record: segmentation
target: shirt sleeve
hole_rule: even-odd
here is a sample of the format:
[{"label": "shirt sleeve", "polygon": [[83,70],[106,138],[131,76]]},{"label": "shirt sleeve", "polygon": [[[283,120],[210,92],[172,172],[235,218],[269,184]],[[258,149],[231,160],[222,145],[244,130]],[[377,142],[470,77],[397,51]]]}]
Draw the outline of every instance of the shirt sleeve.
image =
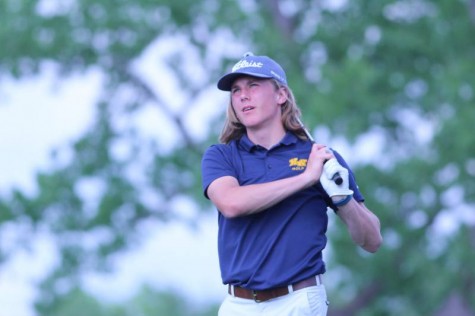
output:
[{"label": "shirt sleeve", "polygon": [[222,177],[227,176],[231,176],[237,178],[235,169],[232,164],[232,159],[231,159],[228,146],[223,144],[210,146],[205,152],[202,158],[201,164],[202,176],[202,183],[203,193],[205,197],[209,199],[207,194],[207,190],[210,184],[215,180]]}]

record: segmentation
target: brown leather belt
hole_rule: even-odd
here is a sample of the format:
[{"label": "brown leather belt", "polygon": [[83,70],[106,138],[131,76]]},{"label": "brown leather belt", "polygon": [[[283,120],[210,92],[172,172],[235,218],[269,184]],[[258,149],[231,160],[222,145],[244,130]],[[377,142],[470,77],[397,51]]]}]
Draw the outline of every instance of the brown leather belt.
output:
[{"label": "brown leather belt", "polygon": [[[279,287],[266,290],[251,290],[236,286],[228,285],[228,293],[238,298],[251,299],[257,302],[263,302],[275,298],[283,296],[295,291],[305,288],[322,284],[322,278],[320,274],[316,276],[312,277],[288,286]],[[292,290],[288,291],[290,287]]]}]

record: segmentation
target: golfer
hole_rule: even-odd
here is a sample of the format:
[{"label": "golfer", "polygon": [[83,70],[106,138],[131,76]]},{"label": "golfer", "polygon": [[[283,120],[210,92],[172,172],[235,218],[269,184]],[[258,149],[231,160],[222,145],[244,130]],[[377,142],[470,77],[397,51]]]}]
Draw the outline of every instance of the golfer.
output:
[{"label": "golfer", "polygon": [[[202,159],[202,182],[205,196],[211,200],[218,210],[218,251],[222,282],[228,286],[228,293],[219,310],[220,316],[285,315],[326,315],[328,304],[323,277],[326,269],[322,254],[327,242],[326,234],[328,221],[327,210],[329,206],[341,218],[354,242],[368,252],[376,252],[382,242],[379,219],[364,205],[364,198],[357,185],[353,173],[341,155],[322,144],[314,144],[309,138],[300,122],[300,112],[281,66],[269,57],[246,54],[232,69],[218,81],[217,87],[221,90],[230,92],[230,100],[227,110],[227,116],[220,138],[220,144],[209,146]],[[340,177],[342,181],[334,181],[335,177]]]}]

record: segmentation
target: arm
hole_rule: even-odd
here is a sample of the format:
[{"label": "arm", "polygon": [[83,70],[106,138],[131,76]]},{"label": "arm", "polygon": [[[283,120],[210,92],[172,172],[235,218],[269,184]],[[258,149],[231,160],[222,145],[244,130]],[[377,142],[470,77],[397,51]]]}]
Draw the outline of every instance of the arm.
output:
[{"label": "arm", "polygon": [[262,211],[278,203],[296,192],[314,185],[318,180],[322,172],[324,161],[332,156],[325,151],[325,147],[321,145],[314,145],[309,158],[307,162],[307,166],[304,172],[296,176],[265,183],[240,186],[236,178],[229,176],[224,176],[213,181],[208,187],[207,192],[209,198],[222,214],[226,217],[234,217],[248,215]]},{"label": "arm", "polygon": [[[320,179],[321,183],[327,194],[331,197],[333,202],[338,209],[337,213],[346,225],[353,241],[367,251],[372,253],[376,252],[382,243],[382,237],[380,233],[380,220],[369,210],[368,210],[364,203],[356,201],[353,197],[353,191],[349,189],[349,171],[344,167],[334,158],[326,163]],[[340,185],[330,179],[335,173],[339,173],[343,181]]]},{"label": "arm", "polygon": [[[380,231],[380,222],[376,215],[371,212],[365,205],[363,202],[358,202],[352,198],[348,203],[340,207],[337,214],[340,217],[347,227],[353,241],[367,251],[372,253],[376,252],[382,243],[382,237]],[[340,200],[344,197],[335,196],[335,200]]]}]

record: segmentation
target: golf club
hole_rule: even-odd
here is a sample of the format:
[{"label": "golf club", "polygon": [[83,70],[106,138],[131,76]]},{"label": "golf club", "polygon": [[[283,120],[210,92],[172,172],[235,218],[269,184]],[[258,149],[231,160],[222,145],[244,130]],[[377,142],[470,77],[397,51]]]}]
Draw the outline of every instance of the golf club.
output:
[{"label": "golf club", "polygon": [[[315,143],[314,139],[313,138],[309,132],[300,119],[298,119],[299,124],[300,124],[309,140],[313,143]],[[338,172],[336,172],[331,178],[337,185],[341,185],[343,182],[343,180]]]}]

